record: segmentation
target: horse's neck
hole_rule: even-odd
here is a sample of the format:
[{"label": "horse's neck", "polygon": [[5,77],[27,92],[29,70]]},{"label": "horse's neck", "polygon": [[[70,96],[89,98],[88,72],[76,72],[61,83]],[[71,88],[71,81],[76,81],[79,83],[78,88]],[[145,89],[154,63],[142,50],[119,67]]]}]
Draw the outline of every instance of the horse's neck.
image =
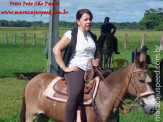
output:
[{"label": "horse's neck", "polygon": [[128,73],[127,75],[126,70],[128,70],[128,67],[126,67],[126,68],[112,74],[105,79],[106,81],[107,82],[101,81],[100,83],[99,90],[96,98],[96,104],[98,104],[98,108],[101,113],[101,115],[105,114],[106,117],[112,114],[117,111],[119,107],[122,102],[119,98],[121,98],[123,101],[127,92],[127,84],[126,80],[128,80]]}]

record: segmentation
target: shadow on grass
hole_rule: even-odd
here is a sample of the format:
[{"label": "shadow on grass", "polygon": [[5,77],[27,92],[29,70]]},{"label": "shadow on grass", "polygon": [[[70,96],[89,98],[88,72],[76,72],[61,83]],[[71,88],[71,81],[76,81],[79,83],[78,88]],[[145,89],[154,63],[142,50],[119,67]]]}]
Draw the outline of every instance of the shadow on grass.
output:
[{"label": "shadow on grass", "polygon": [[41,73],[15,73],[15,74],[18,78],[19,79],[26,80],[30,80],[37,75]]},{"label": "shadow on grass", "polygon": [[9,73],[0,74],[0,78],[6,78],[13,77],[17,77],[19,79],[30,80],[37,75],[43,73],[41,72],[37,72],[39,73],[34,72],[26,73],[20,72],[16,72],[18,73],[11,73],[13,74]]}]

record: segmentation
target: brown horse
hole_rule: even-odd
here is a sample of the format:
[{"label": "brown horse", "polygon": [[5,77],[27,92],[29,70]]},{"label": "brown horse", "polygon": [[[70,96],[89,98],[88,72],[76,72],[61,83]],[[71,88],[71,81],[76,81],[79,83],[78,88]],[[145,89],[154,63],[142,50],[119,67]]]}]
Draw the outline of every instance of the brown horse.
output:
[{"label": "brown horse", "polygon": [[103,45],[102,55],[103,55],[101,59],[101,62],[105,62],[100,65],[104,64],[102,65],[105,65],[100,67],[103,69],[111,68],[110,67],[111,65],[111,61],[112,55],[114,51],[113,47],[114,35],[110,34],[108,34],[107,33],[106,38]]},{"label": "brown horse", "polygon": [[[106,77],[105,79],[100,81],[99,88],[96,96],[95,101],[97,108],[97,110],[102,120],[102,121],[109,122],[114,122],[117,120],[119,112],[119,108],[125,98],[126,94],[128,94],[128,93],[137,98],[145,113],[150,114],[154,114],[157,109],[156,99],[155,98],[154,93],[150,85],[151,80],[148,75],[146,69],[146,65],[144,60],[142,60],[144,56],[140,56],[140,58],[135,55],[135,59],[134,63],[122,68]],[[41,113],[56,121],[60,122],[64,121],[65,108],[66,104],[60,102],[54,101],[45,97],[43,94],[44,91],[49,84],[57,75],[47,73],[43,73],[38,75],[31,80],[27,85],[24,92],[23,98],[23,102],[20,117],[21,122],[31,122],[35,119],[36,115],[40,114]],[[87,122],[95,122],[95,115],[93,110],[91,106],[85,106],[85,110],[86,114]]]}]

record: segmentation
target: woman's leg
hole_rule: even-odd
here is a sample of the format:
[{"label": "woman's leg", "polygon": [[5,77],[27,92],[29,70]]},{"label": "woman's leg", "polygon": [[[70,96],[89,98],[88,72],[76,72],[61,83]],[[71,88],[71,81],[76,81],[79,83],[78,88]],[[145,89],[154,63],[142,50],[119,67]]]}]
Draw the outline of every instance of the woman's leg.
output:
[{"label": "woman's leg", "polygon": [[77,110],[79,106],[79,105],[83,99],[84,85],[84,71],[80,69],[79,70],[79,71],[72,72],[68,73],[65,73],[65,78],[68,88],[68,100],[66,105],[66,109],[65,122],[74,122],[76,119]]}]

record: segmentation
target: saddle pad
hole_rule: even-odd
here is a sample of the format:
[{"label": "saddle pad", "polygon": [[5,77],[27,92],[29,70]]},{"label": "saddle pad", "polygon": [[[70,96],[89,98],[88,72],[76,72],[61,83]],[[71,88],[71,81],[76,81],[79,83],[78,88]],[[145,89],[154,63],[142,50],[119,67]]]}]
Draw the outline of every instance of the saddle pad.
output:
[{"label": "saddle pad", "polygon": [[61,79],[63,78],[61,77],[56,77],[48,86],[43,93],[44,94],[48,95],[49,97],[49,95],[52,96],[53,96],[53,95],[55,92],[53,89],[54,84],[57,84],[55,83]]},{"label": "saddle pad", "polygon": [[[55,92],[56,93],[53,89],[54,84],[57,84],[55,83],[61,79],[63,78],[61,77],[56,77],[48,86],[43,93],[45,96],[53,100],[60,102],[65,102],[63,103],[67,102],[67,98],[62,98],[58,96],[54,96]],[[96,80],[96,84],[95,89],[93,95],[93,100],[95,98],[99,84],[100,79],[98,78],[100,77],[96,77],[95,80]],[[85,105],[89,105],[92,104],[92,99],[90,99],[85,101],[84,102],[83,104]]]}]

